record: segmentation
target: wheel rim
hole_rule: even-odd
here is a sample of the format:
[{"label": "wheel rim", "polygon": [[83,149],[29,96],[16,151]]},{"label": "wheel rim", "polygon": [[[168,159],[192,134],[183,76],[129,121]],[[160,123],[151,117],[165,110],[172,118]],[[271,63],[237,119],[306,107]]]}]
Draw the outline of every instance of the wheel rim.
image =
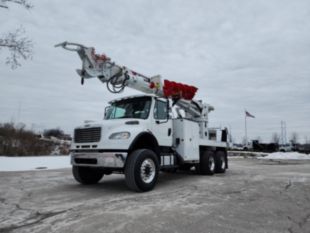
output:
[{"label": "wheel rim", "polygon": [[141,179],[142,177],[143,182],[147,183],[151,183],[153,180],[155,176],[156,170],[155,164],[153,160],[151,159],[146,159],[142,162],[140,170]]},{"label": "wheel rim", "polygon": [[225,159],[222,155],[220,158],[221,158],[221,169],[224,170],[225,168]]},{"label": "wheel rim", "polygon": [[214,171],[215,167],[215,162],[213,157],[211,156],[209,159],[209,167],[210,171]]}]

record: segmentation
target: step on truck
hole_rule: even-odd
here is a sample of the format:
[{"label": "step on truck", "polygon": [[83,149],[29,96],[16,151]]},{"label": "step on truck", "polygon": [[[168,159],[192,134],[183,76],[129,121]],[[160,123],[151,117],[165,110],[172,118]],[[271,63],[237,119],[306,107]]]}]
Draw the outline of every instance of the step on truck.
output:
[{"label": "step on truck", "polygon": [[82,62],[82,68],[77,70],[82,85],[86,79],[97,78],[107,87],[108,91],[116,94],[122,92],[126,87],[134,89],[143,93],[143,95],[136,95],[120,98],[110,101],[104,112],[104,119],[100,122],[86,122],[82,125],[74,129],[74,135],[71,147],[71,160],[73,176],[77,182],[87,185],[99,182],[104,176],[114,173],[120,173],[125,175],[125,182],[130,189],[139,192],[144,192],[154,189],[160,171],[195,170],[202,175],[212,175],[216,173],[224,173],[228,167],[227,150],[227,136],[228,132],[226,128],[208,128],[208,116],[214,107],[202,101],[193,99],[198,89],[193,86],[162,79],[159,75],[152,77],[148,77],[122,66],[118,65],[105,55],[96,54],[94,48],[75,43],[64,42],[54,46],[77,52]]}]

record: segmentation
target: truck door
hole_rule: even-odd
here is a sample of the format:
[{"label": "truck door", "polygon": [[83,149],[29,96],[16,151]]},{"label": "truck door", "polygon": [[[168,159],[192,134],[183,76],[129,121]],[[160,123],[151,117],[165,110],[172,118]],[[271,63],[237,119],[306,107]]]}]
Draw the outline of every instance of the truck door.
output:
[{"label": "truck door", "polygon": [[160,146],[172,146],[172,121],[169,116],[168,111],[167,105],[167,101],[168,100],[155,98],[155,102],[154,107],[153,116],[152,131],[156,138]]}]

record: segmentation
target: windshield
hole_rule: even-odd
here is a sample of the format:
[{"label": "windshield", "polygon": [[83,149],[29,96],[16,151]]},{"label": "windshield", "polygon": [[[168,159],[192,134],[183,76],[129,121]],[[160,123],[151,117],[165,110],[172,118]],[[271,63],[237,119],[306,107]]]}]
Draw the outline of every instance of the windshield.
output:
[{"label": "windshield", "polygon": [[148,118],[149,113],[150,111],[151,101],[151,97],[136,97],[138,98],[133,98],[122,100],[115,102],[114,102],[106,109],[105,118],[106,119],[112,119],[129,118],[133,118],[144,119]]}]

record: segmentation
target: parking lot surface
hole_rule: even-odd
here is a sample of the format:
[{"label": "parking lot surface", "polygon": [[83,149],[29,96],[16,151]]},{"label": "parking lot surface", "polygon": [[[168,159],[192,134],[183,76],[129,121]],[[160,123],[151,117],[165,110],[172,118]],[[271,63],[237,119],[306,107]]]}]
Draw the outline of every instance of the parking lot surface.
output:
[{"label": "parking lot surface", "polygon": [[115,175],[105,176],[98,185],[83,186],[76,183],[72,177],[70,169],[18,172],[0,172],[0,232],[120,232],[150,233],[155,232],[191,232],[195,233],[216,232],[222,233],[229,232],[264,232],[268,233],[277,232],[310,232],[310,162],[287,162],[263,161],[255,159],[231,158],[230,167],[225,174],[219,174],[212,176],[203,176],[197,175],[193,172],[180,172],[173,174],[161,173],[157,185],[153,191],[145,193],[135,193],[128,190],[125,184],[123,175]]}]

